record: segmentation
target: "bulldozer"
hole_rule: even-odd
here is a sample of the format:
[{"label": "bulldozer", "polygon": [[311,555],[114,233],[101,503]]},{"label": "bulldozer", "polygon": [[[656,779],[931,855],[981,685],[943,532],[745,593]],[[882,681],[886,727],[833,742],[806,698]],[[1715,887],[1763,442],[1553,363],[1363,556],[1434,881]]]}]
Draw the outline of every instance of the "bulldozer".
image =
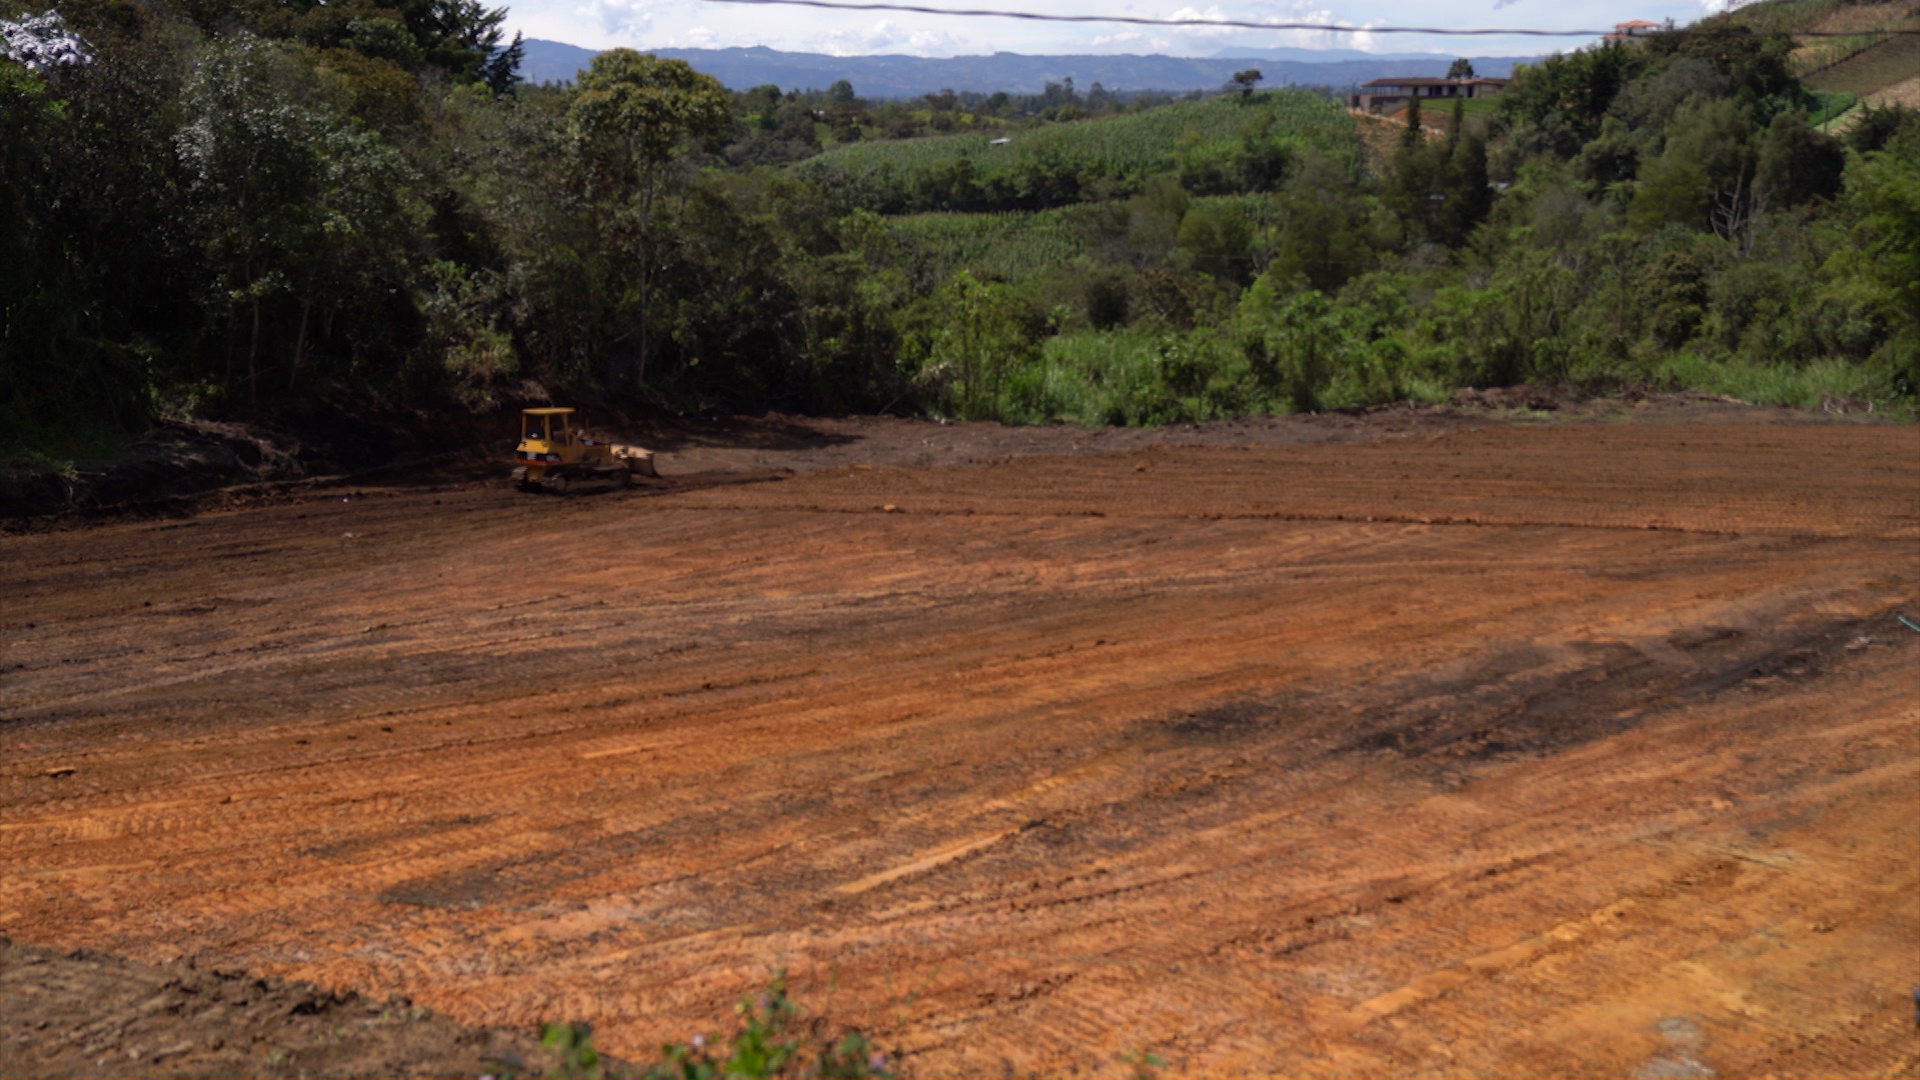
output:
[{"label": "bulldozer", "polygon": [[607,482],[617,487],[629,486],[634,476],[657,476],[651,451],[594,437],[589,432],[575,409],[566,407],[541,407],[522,410],[520,440],[517,444],[511,478],[524,490],[567,491],[575,482]]}]

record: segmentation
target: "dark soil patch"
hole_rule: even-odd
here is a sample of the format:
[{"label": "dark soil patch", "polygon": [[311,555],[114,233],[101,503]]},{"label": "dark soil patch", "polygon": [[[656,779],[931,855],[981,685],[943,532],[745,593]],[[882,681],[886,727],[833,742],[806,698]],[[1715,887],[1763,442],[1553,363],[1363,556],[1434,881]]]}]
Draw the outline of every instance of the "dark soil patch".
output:
[{"label": "dark soil patch", "polygon": [[1883,613],[1869,618],[1819,622],[1750,633],[1718,629],[1678,633],[1668,640],[1692,660],[1690,667],[1663,661],[1621,642],[1588,644],[1581,662],[1536,674],[1525,649],[1508,656],[1493,656],[1472,672],[1445,678],[1425,677],[1396,685],[1391,698],[1410,703],[1362,724],[1344,748],[1362,751],[1391,751],[1414,758],[1467,762],[1561,750],[1623,731],[1667,704],[1695,702],[1728,692],[1759,692],[1815,677],[1845,660],[1892,617]]},{"label": "dark soil patch", "polygon": [[[467,1027],[415,1006],[405,997],[376,1001],[319,987],[180,963],[161,968],[89,951],[65,953],[0,940],[0,1075],[24,1077],[221,1077],[557,1076],[561,1063],[531,1033]],[[614,1073],[631,1073],[624,1063],[615,1063]]]}]

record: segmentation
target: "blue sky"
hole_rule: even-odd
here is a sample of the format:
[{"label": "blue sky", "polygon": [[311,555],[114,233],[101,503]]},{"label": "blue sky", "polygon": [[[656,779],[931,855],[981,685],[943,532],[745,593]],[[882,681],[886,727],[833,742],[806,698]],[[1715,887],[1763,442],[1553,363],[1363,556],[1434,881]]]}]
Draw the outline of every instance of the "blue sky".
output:
[{"label": "blue sky", "polygon": [[[1479,55],[1530,55],[1584,44],[1582,39],[1473,38],[1451,39],[1311,31],[1255,31],[1227,28],[1152,28],[1120,25],[1052,24],[885,13],[845,13],[803,8],[748,7],[693,0],[508,0],[508,26],[527,35],[592,48],[720,47],[762,45],[785,50],[850,55],[884,53],[947,56],[1005,51],[1029,53],[1163,53],[1171,55],[1208,55],[1228,47],[1339,47],[1381,52],[1430,51]],[[1307,23],[1362,28],[1373,25],[1604,27],[1632,19],[1691,21],[1722,7],[1728,0],[1465,0],[1429,0],[1419,3],[1343,2],[1339,0],[1229,0],[1205,5],[1147,0],[914,0],[926,4],[1055,12]]]}]

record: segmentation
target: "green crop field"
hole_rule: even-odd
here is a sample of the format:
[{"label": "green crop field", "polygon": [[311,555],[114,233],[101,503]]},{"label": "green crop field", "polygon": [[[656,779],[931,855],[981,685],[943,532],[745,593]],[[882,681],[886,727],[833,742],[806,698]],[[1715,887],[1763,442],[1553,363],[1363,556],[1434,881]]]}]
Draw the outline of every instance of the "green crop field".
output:
[{"label": "green crop field", "polygon": [[[1262,135],[1285,144],[1332,153],[1350,153],[1355,135],[1352,119],[1338,104],[1310,92],[1288,90],[1260,93],[1247,102],[1228,95],[1171,104],[1111,118],[1052,124],[1032,129],[855,143],[836,147],[794,166],[798,174],[825,184],[884,174],[906,181],[968,160],[977,182],[1012,176],[1029,167],[1054,164],[1082,165],[1123,182],[1171,168],[1181,152],[1235,146],[1248,137]],[[997,137],[1010,140],[994,146]]]},{"label": "green crop field", "polygon": [[1806,27],[1842,4],[1842,0],[1777,0],[1772,3],[1758,3],[1738,7],[1719,17],[1728,23],[1746,28],[1758,33],[1788,33]]},{"label": "green crop field", "polygon": [[1920,71],[1920,36],[1900,36],[1890,38],[1850,58],[1809,77],[1807,83],[1819,90],[1864,96],[1912,77]]},{"label": "green crop field", "polygon": [[[981,276],[1017,282],[1097,260],[1089,248],[1102,207],[1082,205],[1042,211],[989,213],[925,213],[892,218],[888,224],[895,238],[921,271],[940,281],[962,269]],[[1195,208],[1231,205],[1257,221],[1265,216],[1271,200],[1261,195],[1229,195],[1192,200]]]},{"label": "green crop field", "polygon": [[1048,211],[970,214],[960,213],[926,213],[899,217],[888,222],[895,238],[921,268],[938,281],[963,268],[978,275],[1014,281],[1023,280],[1074,264],[1084,256],[1089,228],[1087,207],[1068,207]]}]

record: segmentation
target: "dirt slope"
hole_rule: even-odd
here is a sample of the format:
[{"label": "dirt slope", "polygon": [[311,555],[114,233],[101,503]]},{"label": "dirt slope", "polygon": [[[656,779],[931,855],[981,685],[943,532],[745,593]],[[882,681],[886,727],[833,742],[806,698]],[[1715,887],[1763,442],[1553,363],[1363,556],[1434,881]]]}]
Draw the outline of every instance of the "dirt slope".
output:
[{"label": "dirt slope", "polygon": [[182,520],[0,539],[0,931],[22,942],[231,966],[414,1001],[474,1025],[589,1018],[606,1046],[631,1057],[706,1028],[780,964],[816,1009],[875,1030],[918,1073],[1123,1073],[1148,1052],[1180,1074],[1914,1074],[1920,1062],[1909,990],[1920,981],[1920,637],[1894,618],[1920,609],[1920,432],[1911,427],[1573,424],[1411,433],[1392,441],[1304,446],[1171,446],[927,468],[835,467],[782,481],[560,500],[490,487],[359,493]]},{"label": "dirt slope", "polygon": [[526,1032],[470,1030],[399,997],[379,1002],[240,972],[202,969],[187,961],[159,968],[82,950],[68,954],[0,941],[0,1072],[8,1076],[222,1076],[437,1076],[515,1073],[522,1076],[559,1075],[564,1064]]}]

